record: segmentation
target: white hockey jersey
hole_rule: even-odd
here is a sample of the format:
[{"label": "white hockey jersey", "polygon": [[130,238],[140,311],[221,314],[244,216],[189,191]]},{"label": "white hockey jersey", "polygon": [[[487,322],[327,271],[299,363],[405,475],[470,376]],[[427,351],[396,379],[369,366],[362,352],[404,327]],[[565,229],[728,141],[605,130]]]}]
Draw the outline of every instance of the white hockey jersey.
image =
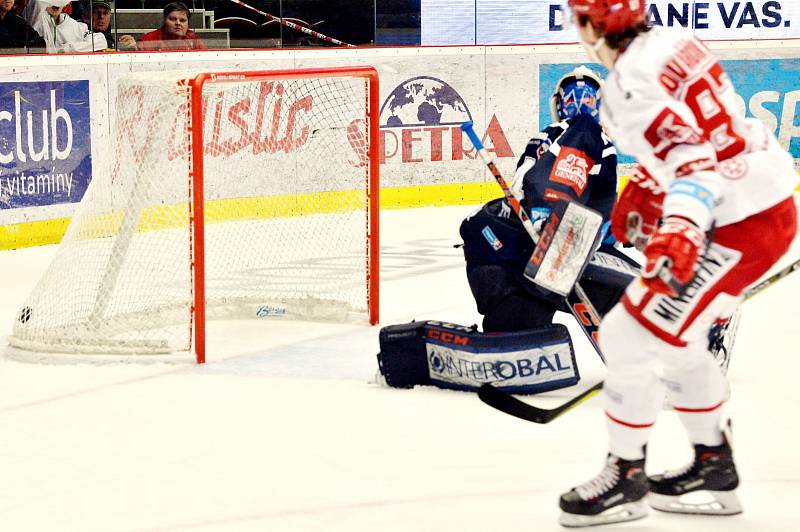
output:
[{"label": "white hockey jersey", "polygon": [[107,50],[108,46],[105,36],[101,33],[91,32],[86,24],[73,19],[67,14],[61,13],[58,18],[58,25],[45,9],[50,6],[56,6],[63,7],[72,0],[30,0],[23,11],[23,16],[37,33],[45,40],[47,53],[91,52]]},{"label": "white hockey jersey", "polygon": [[619,149],[636,157],[668,192],[664,205],[664,216],[678,214],[691,219],[702,228],[731,224],[777,204],[791,195],[799,180],[793,166],[793,159],[779,144],[774,135],[757,119],[745,118],[741,104],[727,75],[711,52],[691,34],[679,29],[654,27],[649,32],[639,35],[620,56],[606,79],[603,91],[602,122]]}]

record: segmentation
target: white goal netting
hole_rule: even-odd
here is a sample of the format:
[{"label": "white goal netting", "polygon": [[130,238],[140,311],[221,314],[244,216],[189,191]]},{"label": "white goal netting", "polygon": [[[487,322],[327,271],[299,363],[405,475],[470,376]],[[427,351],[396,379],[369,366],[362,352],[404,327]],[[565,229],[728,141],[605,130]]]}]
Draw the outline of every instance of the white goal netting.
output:
[{"label": "white goal netting", "polygon": [[[117,86],[113,169],[106,175],[95,175],[53,261],[17,316],[10,343],[17,347],[39,351],[120,353],[161,353],[191,349],[193,319],[204,310],[209,318],[282,318],[340,320],[365,316],[378,307],[370,287],[377,234],[370,234],[370,215],[377,216],[369,191],[377,186],[370,154],[369,81],[361,76],[292,75],[210,79],[202,87],[203,161],[193,169],[192,154],[199,141],[191,130],[191,82],[185,77],[160,73],[122,77]],[[194,181],[202,174],[204,215],[199,234],[192,226]]]}]

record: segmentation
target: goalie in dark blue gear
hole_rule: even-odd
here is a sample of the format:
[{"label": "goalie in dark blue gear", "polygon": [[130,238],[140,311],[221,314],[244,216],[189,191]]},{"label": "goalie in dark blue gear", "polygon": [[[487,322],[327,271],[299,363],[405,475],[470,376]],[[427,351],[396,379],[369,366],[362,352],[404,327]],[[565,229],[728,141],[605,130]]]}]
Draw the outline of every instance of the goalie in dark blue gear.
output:
[{"label": "goalie in dark blue gear", "polygon": [[[378,355],[379,373],[388,385],[402,388],[431,384],[441,387],[475,391],[486,382],[511,393],[536,393],[574,385],[580,378],[569,333],[564,325],[551,323],[556,310],[569,311],[563,297],[540,288],[523,275],[536,245],[504,199],[497,199],[484,205],[460,224],[468,281],[479,311],[483,316],[481,333],[476,328],[434,321],[422,321],[384,327],[379,336],[381,351]],[[534,223],[542,227],[556,203],[566,200],[582,204],[600,213],[607,223],[617,195],[617,159],[615,149],[599,125],[600,77],[585,67],[578,67],[559,80],[551,99],[551,111],[555,122],[531,138],[519,160],[511,187]],[[619,300],[628,284],[638,274],[639,264],[614,247],[613,237],[607,237],[591,258],[578,282],[601,317],[605,315]]]},{"label": "goalie in dark blue gear", "polygon": [[[535,223],[544,223],[555,201],[568,200],[582,204],[599,212],[607,223],[616,198],[617,186],[617,163],[616,150],[599,125],[600,94],[601,84],[599,75],[582,66],[570,72],[559,80],[550,101],[552,116],[555,122],[533,137],[519,160],[511,187]],[[537,328],[550,324],[556,310],[562,309],[562,298],[545,292],[523,276],[523,271],[534,249],[534,244],[503,198],[487,203],[462,223],[460,232],[463,240],[468,281],[479,311],[483,316],[483,332],[509,332]],[[607,237],[597,252],[598,258],[621,268],[620,272],[612,271],[610,275],[590,264],[580,283],[601,316],[616,303],[630,278],[630,267],[638,269],[638,264],[613,247],[613,237]]]}]

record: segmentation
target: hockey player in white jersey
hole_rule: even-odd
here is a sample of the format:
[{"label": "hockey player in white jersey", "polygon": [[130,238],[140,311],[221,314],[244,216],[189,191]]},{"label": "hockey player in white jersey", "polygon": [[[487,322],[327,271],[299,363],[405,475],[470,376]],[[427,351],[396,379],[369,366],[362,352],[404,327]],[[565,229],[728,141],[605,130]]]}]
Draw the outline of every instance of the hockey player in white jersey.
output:
[{"label": "hockey player in white jersey", "polygon": [[[735,493],[739,481],[728,436],[722,430],[722,405],[726,398],[726,383],[718,367],[703,352],[708,331],[716,321],[729,317],[740,301],[744,289],[758,279],[786,252],[796,232],[796,210],[792,195],[798,180],[790,157],[764,125],[739,113],[730,79],[709,50],[688,31],[647,26],[644,0],[568,0],[571,16],[589,53],[608,68],[601,122],[620,150],[634,155],[643,168],[642,176],[626,187],[612,213],[612,231],[621,242],[646,242],[644,273],[630,284],[620,303],[606,315],[600,328],[600,345],[608,361],[603,400],[610,437],[606,466],[596,478],[561,495],[562,525],[581,526],[638,519],[647,515],[645,501],[658,510],[684,513],[733,514],[742,511]],[[644,472],[646,444],[666,391],[694,447],[694,460],[683,469],[647,478]],[[703,490],[714,499],[714,503],[694,504],[683,495]]]}]

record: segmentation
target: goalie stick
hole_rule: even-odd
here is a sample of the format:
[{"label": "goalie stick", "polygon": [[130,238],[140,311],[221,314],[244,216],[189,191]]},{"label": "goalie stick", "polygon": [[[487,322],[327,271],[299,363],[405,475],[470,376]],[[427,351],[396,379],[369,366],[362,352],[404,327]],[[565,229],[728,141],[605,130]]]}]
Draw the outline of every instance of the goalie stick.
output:
[{"label": "goalie stick", "polygon": [[510,188],[497,167],[492,160],[479,137],[477,135],[470,120],[461,124],[461,129],[469,138],[478,153],[503,191],[506,201],[517,216],[535,244],[539,238],[530,218],[521,205],[519,200]]},{"label": "goalie stick", "polygon": [[[574,407],[588,399],[600,391],[603,386],[603,380],[592,387],[584,391],[556,408],[550,409],[540,408],[525,402],[489,384],[482,385],[478,394],[480,399],[486,404],[498,410],[518,418],[540,424],[545,424],[559,417]],[[779,280],[800,269],[800,260],[798,260],[745,291],[743,301],[747,301]],[[585,322],[578,320],[582,327],[586,331]],[[734,324],[733,334],[736,333],[737,324]],[[730,322],[724,327],[727,329]]]},{"label": "goalie stick", "polygon": [[486,383],[479,388],[478,395],[481,401],[490,406],[505,413],[524,420],[540,424],[546,424],[598,393],[603,388],[603,380],[557,407],[552,409],[539,408],[522,401],[500,389]]}]

